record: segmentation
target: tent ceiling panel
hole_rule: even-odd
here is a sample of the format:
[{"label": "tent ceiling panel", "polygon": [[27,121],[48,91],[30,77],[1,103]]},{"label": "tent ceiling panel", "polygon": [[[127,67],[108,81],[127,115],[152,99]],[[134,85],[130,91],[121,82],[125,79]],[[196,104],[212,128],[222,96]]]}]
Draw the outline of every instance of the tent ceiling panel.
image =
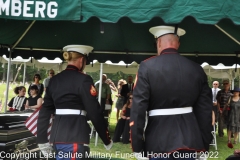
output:
[{"label": "tent ceiling panel", "polygon": [[[57,57],[62,58],[61,50],[63,46],[70,44],[84,44],[93,46],[96,53],[90,54],[90,59],[96,59],[100,62],[104,62],[110,60],[115,63],[123,60],[126,64],[135,61],[139,63],[143,60],[155,54],[156,50],[153,37],[148,31],[151,26],[162,25],[165,23],[159,18],[155,18],[146,23],[133,23],[127,18],[120,19],[118,23],[104,23],[104,33],[100,34],[100,26],[101,22],[96,18],[92,18],[85,23],[78,23],[67,21],[59,22],[61,21],[37,21],[16,47],[19,48],[27,48],[28,50],[15,49],[13,52],[13,58],[20,55],[24,58],[32,57],[39,59],[46,56],[49,59],[53,59]],[[216,57],[214,58],[207,56],[202,57],[201,54],[212,54],[212,56],[219,54],[230,54],[234,55],[236,51],[240,51],[240,46],[214,26],[210,25],[198,24],[193,17],[186,17],[178,26],[185,29],[187,33],[180,39],[181,45],[179,49],[180,52],[185,55],[192,55],[187,57],[195,61],[197,59],[192,57],[194,54],[198,54],[197,63],[207,62],[211,64],[217,64],[221,62],[227,65],[235,63],[236,61],[235,57]],[[26,22],[22,21],[18,21],[21,26],[15,25],[15,28],[21,31],[5,34],[4,32],[0,32],[0,43],[3,44],[12,45],[17,41],[19,37],[13,35],[20,32],[22,33],[26,27]],[[6,30],[10,26],[15,31],[13,25],[12,20],[6,21],[0,18],[0,21],[5,25],[0,25],[0,30]],[[228,27],[232,25],[235,29],[235,35],[239,35],[237,33],[239,26],[235,27],[233,23],[228,20],[222,20],[220,24],[228,23]],[[47,49],[53,49],[57,51],[45,51],[35,50],[34,48]],[[7,49],[0,49],[0,55],[7,54]],[[114,53],[116,52],[121,54],[104,54],[106,51]],[[31,47],[34,51],[29,51]],[[146,55],[138,54],[140,53],[144,53]]]},{"label": "tent ceiling panel", "polygon": [[[186,35],[180,38],[181,45],[178,51],[199,64],[206,62],[213,64],[217,64],[221,62],[227,65],[235,63],[237,60],[233,57],[238,53],[240,56],[240,44],[236,43],[240,41],[240,15],[236,14],[240,7],[240,3],[233,1],[220,1],[216,0],[208,1],[192,1],[188,0],[168,1],[162,0],[158,1],[150,0],[139,3],[139,1],[135,0],[130,2],[125,0],[108,2],[106,1],[97,1],[81,0],[81,15],[82,19],[71,21],[67,18],[60,21],[44,21],[44,19],[37,19],[31,28],[15,47],[13,51],[13,57],[20,56],[25,58],[32,57],[38,59],[44,57],[49,59],[53,59],[57,57],[62,58],[61,50],[65,45],[74,44],[82,44],[94,46],[94,54],[91,54],[90,58],[103,62],[110,60],[114,62],[118,62],[122,60],[126,63],[135,61],[139,63],[152,55],[156,54],[155,40],[149,32],[149,28],[158,25],[173,25],[178,23],[180,27],[186,30]],[[0,16],[0,45],[13,47],[26,30],[32,21],[19,20],[6,19]],[[222,31],[214,25],[216,24],[236,39],[236,41],[234,41]],[[0,55],[9,54],[6,48],[0,50]],[[229,57],[222,57],[212,58],[216,55],[228,55]],[[198,58],[191,57],[198,54]],[[207,53],[210,56],[202,56]],[[106,54],[106,52],[111,53],[113,54]]]},{"label": "tent ceiling panel", "polygon": [[[110,23],[104,23],[104,34],[100,34],[100,26],[101,22],[96,18],[91,18],[87,23],[76,23],[68,21],[60,22],[50,21],[37,21],[29,31],[25,37],[21,40],[17,47],[25,47],[42,48],[59,49],[68,44],[83,44],[92,45],[96,51],[140,52],[148,52],[155,53],[154,38],[149,32],[149,28],[154,26],[166,24],[159,18],[155,18],[148,22],[141,24],[133,23],[127,18],[122,18],[119,22],[114,24]],[[193,17],[187,17],[178,25],[186,30],[186,34],[181,39],[180,53],[191,53],[195,52],[204,53],[233,53],[236,51],[240,51],[240,46],[234,42],[213,25],[198,24]],[[240,25],[232,31],[234,35],[238,35],[240,30]],[[10,45],[17,41],[18,37],[14,36]],[[235,26],[227,20],[223,20],[230,26]],[[6,44],[8,43],[1,42],[6,40],[0,38],[0,42],[0,43]],[[223,21],[222,24],[226,24]]]}]

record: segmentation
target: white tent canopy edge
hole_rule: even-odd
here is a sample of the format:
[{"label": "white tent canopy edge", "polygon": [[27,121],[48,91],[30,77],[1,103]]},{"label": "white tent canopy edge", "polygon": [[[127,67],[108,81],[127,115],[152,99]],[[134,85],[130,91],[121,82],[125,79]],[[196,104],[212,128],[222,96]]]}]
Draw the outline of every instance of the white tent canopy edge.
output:
[{"label": "white tent canopy edge", "polygon": [[[33,66],[39,69],[43,68],[44,69],[48,69],[46,70],[52,69],[58,72],[62,71],[67,65],[67,63],[62,61],[60,58],[56,58],[53,60],[49,60],[46,58],[45,57],[39,60],[37,60],[33,58],[30,57],[29,59],[21,59],[23,58],[19,56],[11,60],[12,62],[12,64],[20,65],[22,63],[26,63],[27,66]],[[115,73],[119,71],[121,71],[126,74],[136,74],[137,70],[138,70],[139,66],[140,65],[135,62],[130,63],[132,64],[126,64],[122,61],[121,61],[118,63],[113,63],[110,61],[106,61],[103,65],[103,67],[105,71],[105,73]],[[95,60],[89,65],[87,65],[84,71],[87,72],[96,72],[100,70],[100,66],[101,64],[96,60]],[[0,62],[3,63],[8,63],[8,59],[5,55],[2,57],[0,57]]]},{"label": "white tent canopy edge", "polygon": [[[59,72],[63,70],[62,69],[66,67],[67,63],[63,62],[60,58],[56,58],[53,60],[49,60],[45,57],[39,60],[37,60],[32,57],[25,59],[19,56],[12,59],[11,56],[9,60],[4,54],[3,57],[0,57],[0,62],[3,63],[8,63],[8,71],[10,70],[11,64],[20,64],[24,63],[24,68],[26,69],[26,65],[30,66],[34,66],[40,69],[41,68],[48,69],[53,69]],[[115,73],[119,71],[122,71],[123,73],[130,74],[136,74],[140,65],[135,62],[134,62],[130,64],[125,64],[122,60],[118,63],[113,63],[110,61],[106,61],[104,64],[100,63],[96,60],[95,60],[89,65],[87,65],[84,71],[87,72],[94,72],[98,71],[102,72],[102,68],[104,68],[104,73]],[[211,65],[210,66],[208,63],[204,63],[201,65],[204,70],[206,74],[213,78],[217,78],[228,79],[232,82],[232,88],[234,85],[234,79],[238,76],[240,75],[239,72],[240,65],[225,66],[221,63],[215,66]],[[6,94],[8,94],[9,82],[9,72],[7,72],[7,92]],[[6,113],[7,102],[8,96],[6,95],[5,107],[5,111]],[[25,79],[24,77],[23,84],[25,84]],[[26,72],[27,71],[25,69],[24,72],[24,76]],[[233,71],[237,68],[237,72]],[[101,80],[101,75],[100,78]]]}]

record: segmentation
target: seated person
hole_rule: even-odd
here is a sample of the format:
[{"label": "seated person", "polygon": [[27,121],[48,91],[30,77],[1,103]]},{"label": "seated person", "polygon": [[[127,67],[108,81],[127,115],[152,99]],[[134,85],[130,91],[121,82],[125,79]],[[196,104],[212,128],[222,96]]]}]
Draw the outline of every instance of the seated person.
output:
[{"label": "seated person", "polygon": [[25,109],[29,109],[34,110],[38,108],[42,105],[43,100],[40,94],[38,94],[39,91],[37,86],[36,85],[32,85],[30,88],[30,93],[31,95],[28,99],[26,104]]},{"label": "seated person", "polygon": [[41,77],[40,74],[35,74],[33,78],[33,83],[30,84],[28,89],[28,93],[29,97],[31,96],[30,89],[31,86],[36,85],[38,88],[38,93],[41,97],[42,95],[44,90],[44,86],[41,82],[40,84]]},{"label": "seated person", "polygon": [[8,104],[9,108],[9,111],[23,111],[25,108],[26,103],[27,99],[25,96],[26,90],[27,89],[23,86],[19,86],[14,88],[14,92],[17,96],[12,98]]},{"label": "seated person", "polygon": [[132,105],[132,103],[133,95],[130,95],[128,99],[126,104],[124,105],[120,115],[121,117],[122,118],[118,120],[115,130],[113,140],[113,142],[120,142],[120,138],[122,134],[122,141],[124,144],[128,144],[130,142],[129,138],[130,140],[130,128],[129,124],[130,116],[130,109]]}]

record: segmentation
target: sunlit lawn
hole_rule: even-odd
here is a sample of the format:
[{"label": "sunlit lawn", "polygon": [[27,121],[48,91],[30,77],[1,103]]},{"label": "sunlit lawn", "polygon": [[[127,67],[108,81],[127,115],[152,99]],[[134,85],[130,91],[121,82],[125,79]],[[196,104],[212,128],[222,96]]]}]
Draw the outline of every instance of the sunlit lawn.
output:
[{"label": "sunlit lawn", "polygon": [[[98,140],[98,144],[95,148],[95,137],[92,137],[90,146],[91,148],[91,152],[95,152],[94,153],[98,152],[107,153],[111,154],[114,158],[118,158],[125,159],[134,160],[134,158],[132,157],[131,159],[131,156],[133,156],[130,146],[130,144],[114,143],[112,149],[108,151],[105,149],[101,140],[101,139]],[[116,112],[113,105],[113,110],[111,114],[110,123],[110,133],[113,138],[114,131],[116,124]],[[127,155],[128,154],[130,155]]]},{"label": "sunlit lawn", "polygon": [[[97,147],[96,148],[94,144],[95,138],[96,137],[92,137],[91,142],[91,151],[94,152],[111,153],[113,157],[117,158],[121,158],[119,154],[120,152],[123,156],[125,155],[126,157],[126,154],[131,154],[132,152],[131,147],[130,149],[130,144],[114,143],[113,147],[110,151],[106,151],[101,140],[99,139]],[[236,149],[240,149],[240,143],[236,144],[233,149],[229,149],[227,146],[227,138],[226,131],[225,129],[225,134],[223,138],[219,138],[217,134],[217,145],[218,149],[217,152],[213,146],[210,146],[210,152],[208,153],[212,154],[212,157],[218,157],[217,159],[221,160],[225,160],[229,155],[233,154],[233,151]],[[113,108],[113,111],[111,115],[110,124],[110,132],[112,136],[113,136],[116,123],[116,112]],[[122,159],[125,159],[134,160],[134,158],[126,158],[122,157]],[[211,159],[216,159],[214,158],[208,158]]]},{"label": "sunlit lawn", "polygon": [[[98,143],[99,144],[95,147],[94,143],[95,141],[95,137],[92,137],[91,142],[91,151],[96,153],[97,152],[107,153],[111,153],[113,157],[117,158],[121,158],[119,154],[120,153],[124,156],[126,156],[126,154],[131,154],[132,152],[131,147],[130,149],[130,144],[114,143],[113,147],[110,151],[106,151],[101,140],[99,138]],[[219,138],[217,134],[217,145],[218,149],[217,152],[213,146],[210,146],[210,150],[209,152],[212,157],[218,157],[217,159],[221,160],[225,160],[229,155],[233,154],[233,151],[236,149],[240,149],[240,143],[236,144],[233,149],[229,149],[227,146],[227,140],[226,129],[224,132],[224,136],[223,138]],[[113,106],[113,109],[110,120],[110,132],[113,137],[115,127],[116,125],[116,112]],[[134,158],[126,158],[122,157],[122,159],[125,159],[134,160]],[[216,159],[214,158],[208,158],[211,159]]]},{"label": "sunlit lawn", "polygon": [[[1,104],[2,108],[0,110],[2,112],[4,112],[5,99],[6,97],[5,98],[6,90],[6,84],[4,83],[0,83],[0,98],[2,105]],[[16,96],[13,90],[16,86],[19,86],[16,84],[11,84],[9,87],[9,88],[8,103],[12,98],[12,97]]]},{"label": "sunlit lawn", "polygon": [[[132,160],[134,160],[134,158],[131,158],[132,154],[131,155],[132,151],[130,147],[130,144],[114,143],[113,147],[110,151],[106,151],[100,138],[98,141],[98,145],[96,146],[94,145],[95,137],[92,137],[90,147],[91,147],[91,151],[93,154],[102,153],[107,153],[113,157],[116,158]],[[223,138],[219,138],[217,135],[218,150],[216,152],[213,146],[210,147],[210,151],[212,151],[213,155],[219,154],[217,156],[219,160],[225,160],[226,158],[227,157],[233,153],[234,149],[240,149],[240,144],[239,142],[236,146],[235,144],[233,149],[229,149],[227,146],[227,138],[226,131],[225,129],[225,134]],[[113,136],[116,123],[116,112],[113,105],[113,110],[111,114],[110,123],[110,133],[113,138]],[[2,104],[4,104],[5,99],[4,92],[6,89],[6,85],[4,84],[0,84],[0,99],[2,100]],[[9,96],[8,100],[10,100],[15,95],[13,92],[13,88],[17,85],[11,85],[10,88],[9,92]]]}]

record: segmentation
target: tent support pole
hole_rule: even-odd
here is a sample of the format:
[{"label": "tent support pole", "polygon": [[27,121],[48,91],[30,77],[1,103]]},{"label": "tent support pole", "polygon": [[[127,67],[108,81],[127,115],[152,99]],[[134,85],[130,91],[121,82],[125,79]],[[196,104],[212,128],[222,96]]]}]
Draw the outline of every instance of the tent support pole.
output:
[{"label": "tent support pole", "polygon": [[10,77],[11,63],[12,49],[9,48],[9,54],[8,65],[7,76],[7,80],[6,84],[7,82],[6,87],[6,94],[5,97],[6,95],[5,100],[4,113],[8,112],[7,111],[8,100],[9,86]]},{"label": "tent support pole", "polygon": [[234,89],[234,77],[232,80],[232,89]]},{"label": "tent support pole", "polygon": [[[100,78],[99,87],[99,91],[98,98],[99,104],[101,104],[101,100],[102,86],[102,81],[103,67],[103,63],[101,63],[100,68]],[[96,131],[95,142],[95,146],[97,146],[98,140],[98,134]]]},{"label": "tent support pole", "polygon": [[24,67],[23,80],[23,86],[25,86],[26,74],[26,62],[24,62]]},{"label": "tent support pole", "polygon": [[36,20],[32,21],[31,23],[22,35],[12,47],[12,49],[14,49],[22,39],[31,28],[35,22]]},{"label": "tent support pole", "polygon": [[240,42],[236,39],[233,37],[223,29],[219,26],[217,25],[214,26],[216,27],[225,34],[239,45],[240,45]]}]

